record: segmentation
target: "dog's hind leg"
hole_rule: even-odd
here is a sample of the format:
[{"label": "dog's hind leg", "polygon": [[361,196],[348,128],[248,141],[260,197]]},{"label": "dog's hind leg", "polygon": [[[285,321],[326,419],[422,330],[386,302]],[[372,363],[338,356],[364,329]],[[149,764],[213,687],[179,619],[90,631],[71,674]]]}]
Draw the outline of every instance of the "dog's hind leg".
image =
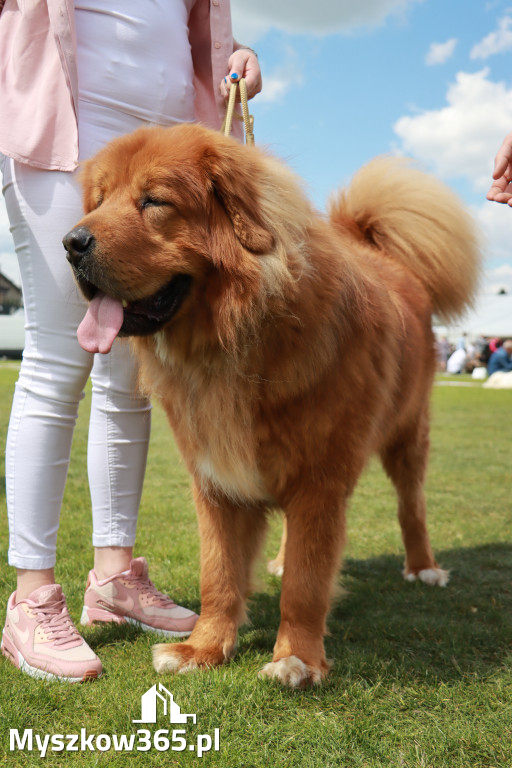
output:
[{"label": "dog's hind leg", "polygon": [[231,658],[235,651],[238,628],[245,618],[246,602],[250,588],[251,566],[261,545],[266,526],[265,509],[261,506],[239,506],[224,499],[216,502],[208,498],[200,491],[196,491],[196,502],[201,540],[201,614],[187,642],[155,645],[153,649],[153,661],[156,671],[184,672],[201,667],[217,666]]},{"label": "dog's hind leg", "polygon": [[272,574],[278,576],[283,576],[286,546],[287,534],[287,529],[286,516],[283,521],[283,527],[281,541],[279,551],[275,559],[272,560],[267,563],[267,571]]},{"label": "dog's hind leg", "polygon": [[435,560],[428,534],[426,519],[426,505],[424,493],[424,485],[429,447],[429,428],[428,415],[426,410],[409,429],[401,431],[392,444],[387,446],[380,454],[384,468],[394,484],[398,495],[398,516],[406,553],[404,577],[411,581],[418,579],[432,585],[446,586],[450,573],[439,567]]}]

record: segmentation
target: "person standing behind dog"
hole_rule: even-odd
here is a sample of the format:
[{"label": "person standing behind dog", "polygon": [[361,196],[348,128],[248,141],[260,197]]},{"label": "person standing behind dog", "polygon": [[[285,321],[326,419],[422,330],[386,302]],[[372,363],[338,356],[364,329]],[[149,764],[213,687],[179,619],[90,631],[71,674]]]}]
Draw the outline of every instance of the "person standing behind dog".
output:
[{"label": "person standing behind dog", "polygon": [[82,198],[75,172],[78,162],[91,156],[111,139],[144,125],[171,125],[198,120],[215,129],[221,125],[229,83],[245,76],[249,98],[261,91],[261,75],[256,54],[233,41],[228,0],[38,0],[20,4],[15,0],[0,0],[0,160],[7,209],[21,272],[26,314],[26,345],[13,401],[6,451],[6,487],[10,538],[9,563],[17,568],[17,590],[9,598],[1,651],[18,667],[36,677],[53,677],[73,681],[97,677],[102,671],[101,662],[79,634],[68,613],[62,587],[55,582],[56,541],[73,431],[85,383],[91,374],[92,394],[88,462],[93,518],[94,567],[87,581],[82,622],[135,620],[143,628],[180,636],[190,633],[198,616],[159,592],[150,581],[145,558],[132,558],[150,431],[150,402],[135,393],[136,368],[126,341],[119,341],[109,355],[92,355],[81,350],[75,332],[86,311],[64,256],[61,238],[82,214]]}]

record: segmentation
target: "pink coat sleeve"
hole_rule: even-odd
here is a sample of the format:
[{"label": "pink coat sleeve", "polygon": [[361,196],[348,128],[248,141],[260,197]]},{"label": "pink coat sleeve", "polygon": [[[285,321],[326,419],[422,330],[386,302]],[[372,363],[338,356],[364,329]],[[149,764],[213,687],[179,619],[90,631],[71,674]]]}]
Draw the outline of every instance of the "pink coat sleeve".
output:
[{"label": "pink coat sleeve", "polygon": [[0,112],[0,151],[22,162],[46,169],[70,171],[76,167],[78,154],[77,120],[75,107],[77,90],[73,15],[74,11],[73,0],[48,0],[44,2],[19,3],[15,0],[5,0],[0,17],[0,92],[2,96],[2,108]]}]

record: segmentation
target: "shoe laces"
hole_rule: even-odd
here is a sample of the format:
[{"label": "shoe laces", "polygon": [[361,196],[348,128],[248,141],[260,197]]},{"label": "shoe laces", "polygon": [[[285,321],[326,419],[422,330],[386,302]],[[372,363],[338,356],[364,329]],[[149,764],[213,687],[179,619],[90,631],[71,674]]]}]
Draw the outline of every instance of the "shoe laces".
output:
[{"label": "shoe laces", "polygon": [[137,589],[140,595],[146,595],[153,598],[153,604],[162,608],[171,608],[176,607],[176,603],[168,596],[158,590],[149,578],[145,578],[139,575],[130,574],[124,575],[123,573],[123,580],[133,584]]},{"label": "shoe laces", "polygon": [[37,617],[38,622],[45,631],[49,639],[54,641],[55,645],[63,645],[72,642],[76,644],[81,643],[82,639],[75,627],[69,614],[64,597],[61,599],[39,605],[33,609]]}]

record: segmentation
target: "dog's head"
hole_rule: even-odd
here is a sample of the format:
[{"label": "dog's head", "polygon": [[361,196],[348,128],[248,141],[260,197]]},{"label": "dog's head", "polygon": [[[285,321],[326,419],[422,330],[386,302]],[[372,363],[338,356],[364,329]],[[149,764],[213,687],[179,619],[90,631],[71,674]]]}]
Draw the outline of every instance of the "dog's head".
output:
[{"label": "dog's head", "polygon": [[200,313],[205,326],[215,324],[214,314],[229,311],[222,304],[228,294],[232,302],[260,289],[262,276],[261,260],[274,251],[275,233],[261,206],[261,189],[265,166],[261,153],[197,125],[186,125],[168,129],[158,128],[142,129],[113,141],[84,165],[82,173],[85,216],[64,238],[63,242],[78,285],[91,304],[86,334],[100,338],[99,351],[108,351],[116,335],[147,335],[167,326],[188,312],[198,321]]}]

